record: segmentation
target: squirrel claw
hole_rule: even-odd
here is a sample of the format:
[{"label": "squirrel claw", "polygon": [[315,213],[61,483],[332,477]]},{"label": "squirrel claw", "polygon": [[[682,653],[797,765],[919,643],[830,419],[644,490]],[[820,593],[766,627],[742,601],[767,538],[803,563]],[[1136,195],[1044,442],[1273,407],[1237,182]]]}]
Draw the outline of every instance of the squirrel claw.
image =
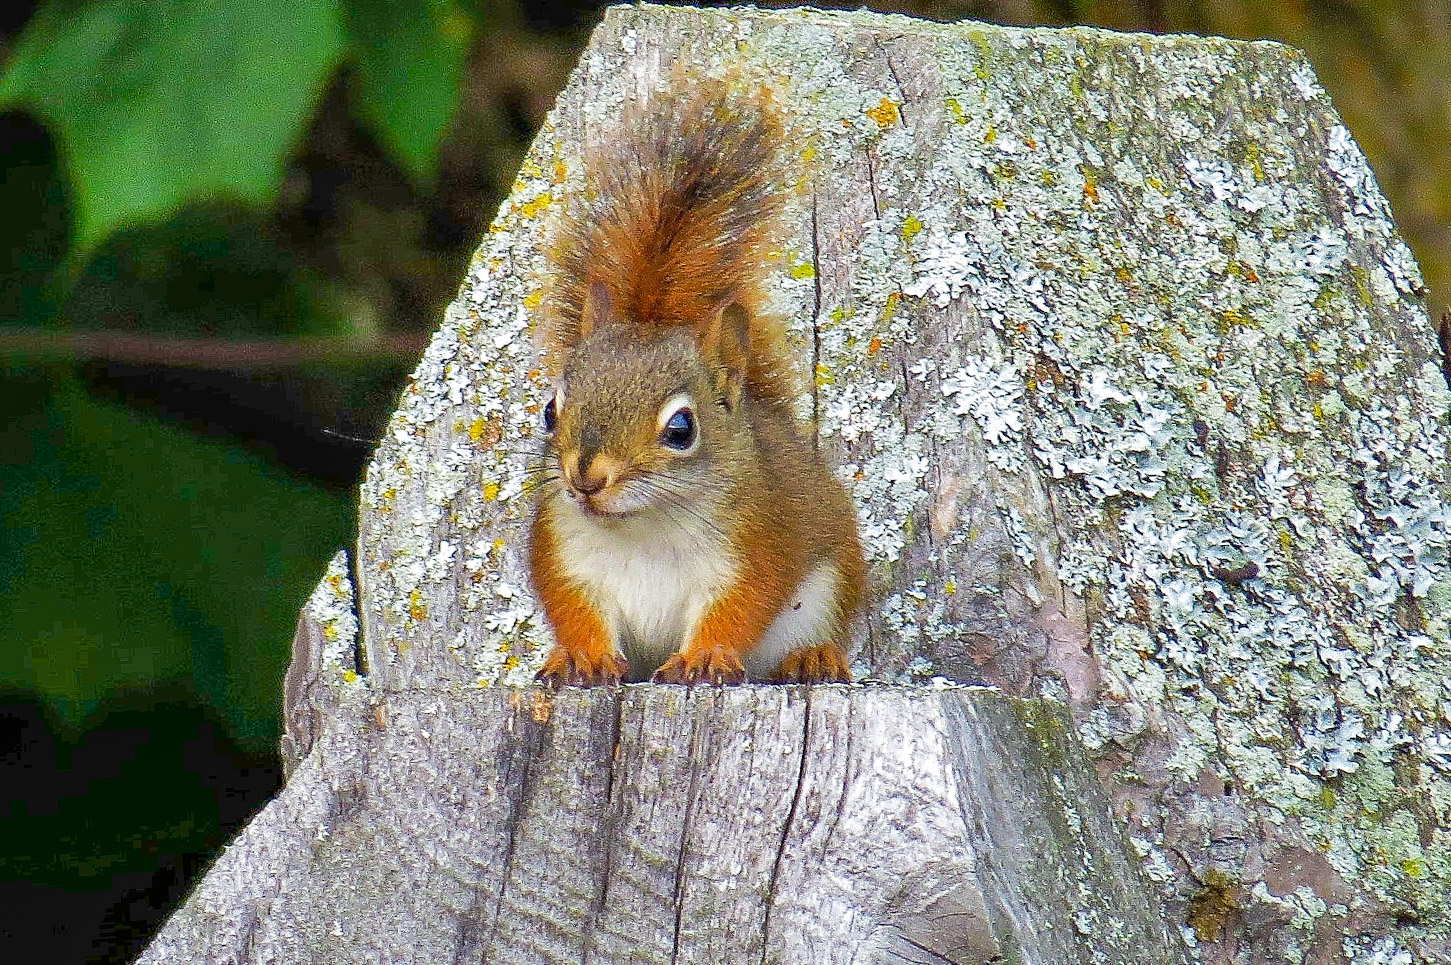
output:
[{"label": "squirrel claw", "polygon": [[772,682],[806,684],[839,682],[850,683],[852,678],[845,654],[841,647],[832,642],[815,646],[799,648],[787,654],[772,676]]},{"label": "squirrel claw", "polygon": [[747,681],[745,669],[738,652],[727,648],[715,648],[707,651],[690,651],[674,654],[652,675],[652,682],[690,686],[708,684],[716,686],[742,684]]},{"label": "squirrel claw", "polygon": [[628,663],[622,658],[609,653],[603,653],[593,659],[556,647],[550,654],[541,670],[536,675],[535,680],[556,690],[564,686],[577,687],[608,686],[619,685],[628,669]]}]

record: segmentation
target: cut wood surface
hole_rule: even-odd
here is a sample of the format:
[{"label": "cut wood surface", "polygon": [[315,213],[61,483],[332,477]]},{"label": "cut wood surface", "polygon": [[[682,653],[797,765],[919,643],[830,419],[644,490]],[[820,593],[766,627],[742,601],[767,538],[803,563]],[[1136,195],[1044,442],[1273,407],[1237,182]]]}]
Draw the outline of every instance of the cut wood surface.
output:
[{"label": "cut wood surface", "polygon": [[348,691],[325,735],[292,775],[286,788],[231,846],[140,962],[695,963],[1112,963],[1184,963],[1178,930],[1166,925],[1061,707],[981,689],[757,686],[711,690],[636,685],[559,694],[502,687],[458,693]]},{"label": "cut wood surface", "polygon": [[[900,685],[945,678],[1063,701],[1150,878],[1203,961],[1409,963],[1451,961],[1451,510],[1447,507],[1448,394],[1414,262],[1365,161],[1300,54],[1274,44],[925,22],[859,13],[634,7],[611,8],[547,122],[404,397],[362,487],[356,637],[345,560],[338,559],[307,609],[288,686],[290,789],[238,842],[264,880],[268,863],[332,862],[290,909],[340,907],[354,890],[393,895],[362,920],[336,923],[371,933],[352,948],[420,948],[459,923],[473,961],[532,913],[486,882],[519,866],[463,826],[408,825],[412,800],[446,800],[457,769],[505,814],[528,755],[482,709],[527,696],[481,696],[478,688],[528,683],[550,640],[525,580],[526,467],[549,388],[533,341],[551,219],[579,184],[582,145],[610,134],[623,104],[666,82],[679,63],[773,88],[799,150],[800,186],[772,286],[796,336],[821,446],[853,488],[873,576],[872,605],[855,652],[857,676]],[[584,739],[612,699],[639,710],[639,728],[600,744],[554,799],[580,805],[533,811],[509,841],[584,840],[589,787],[617,786],[621,761],[652,761],[703,777],[673,756],[684,731],[713,748],[736,747],[740,734],[709,731],[719,707],[798,706],[765,690],[695,697],[672,717],[646,691],[563,699],[546,734]],[[779,854],[770,921],[739,933],[785,961],[836,961],[772,941],[812,933],[793,910],[798,882],[853,936],[911,943],[882,892],[856,891],[840,838],[793,852],[751,844],[738,871],[696,838],[664,865],[699,869],[726,894]],[[396,810],[352,852],[314,842],[315,824],[284,819],[330,760],[357,761]],[[461,727],[454,760],[373,754],[363,705],[406,718],[417,700]],[[262,888],[249,941],[280,928],[269,883],[222,875],[226,858],[156,946],[188,933],[228,888]],[[811,704],[840,708],[803,740],[833,748],[866,719],[855,700],[886,708],[886,691],[859,688]],[[986,884],[976,875],[994,940],[1007,947],[1037,926],[1067,936],[1074,922],[994,916],[992,901],[1033,878]],[[668,930],[689,946],[709,891],[687,874],[652,899],[681,911]],[[641,763],[641,813],[682,813],[702,785],[669,781]],[[759,755],[800,753],[764,742],[782,722],[739,718]],[[445,902],[422,888],[429,868],[457,885]],[[598,885],[594,870],[556,878],[556,893]],[[920,750],[951,720],[937,694]],[[582,869],[595,852],[562,847],[551,859]],[[971,813],[1015,815],[1012,798],[993,798]],[[589,940],[604,962],[611,929],[598,923]],[[944,920],[973,902],[940,892]],[[949,865],[961,839],[946,831],[936,847]],[[917,901],[931,890],[892,863]],[[644,817],[631,827],[645,850],[654,830]],[[560,934],[529,917],[542,948]],[[316,936],[311,919],[291,918],[294,936]],[[1133,889],[1133,875],[1093,886]],[[400,866],[408,847],[430,860]]]}]

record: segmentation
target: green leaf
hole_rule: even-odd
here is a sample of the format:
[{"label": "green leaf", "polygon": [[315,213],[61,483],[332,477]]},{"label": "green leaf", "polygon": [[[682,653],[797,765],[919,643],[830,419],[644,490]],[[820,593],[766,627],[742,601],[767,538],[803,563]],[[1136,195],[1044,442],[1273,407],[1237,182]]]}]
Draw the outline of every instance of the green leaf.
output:
[{"label": "green leaf", "polygon": [[41,694],[62,717],[78,725],[114,693],[184,681],[225,720],[236,738],[252,748],[267,747],[277,736],[281,680],[286,668],[297,613],[332,552],[347,539],[350,502],[270,466],[256,457],[92,397],[67,375],[12,372],[0,382],[0,409],[8,414],[0,433],[0,591],[0,681]]},{"label": "green leaf", "polygon": [[434,176],[439,142],[457,110],[464,63],[472,33],[472,22],[455,0],[349,0],[348,22],[357,72],[357,110],[418,185],[427,186]]},{"label": "green leaf", "polygon": [[342,55],[341,17],[335,0],[92,0],[83,4],[51,0],[35,16],[17,44],[0,81],[0,107],[20,107],[36,113],[53,131],[74,187],[76,244],[85,253],[118,227],[160,220],[186,202],[222,195],[261,204],[271,202],[281,185],[286,155],[300,134],[323,86]]}]

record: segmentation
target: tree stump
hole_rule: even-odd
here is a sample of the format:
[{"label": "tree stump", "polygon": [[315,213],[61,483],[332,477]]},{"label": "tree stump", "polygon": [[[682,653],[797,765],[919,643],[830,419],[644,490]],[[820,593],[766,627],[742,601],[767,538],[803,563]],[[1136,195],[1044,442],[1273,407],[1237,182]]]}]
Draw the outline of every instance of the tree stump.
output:
[{"label": "tree stump", "polygon": [[[247,828],[141,961],[837,962],[1178,961],[1181,933],[1203,961],[1396,963],[1451,958],[1451,589],[1446,482],[1448,393],[1414,265],[1362,155],[1299,54],[1274,44],[925,22],[860,13],[713,11],[640,6],[611,8],[550,117],[405,396],[363,484],[355,609],[345,559],[336,560],[303,616],[288,680],[288,789]],[[853,688],[702,690],[641,687],[551,697],[525,688],[549,640],[524,579],[525,467],[547,388],[530,334],[551,216],[578,183],[582,145],[609,133],[622,103],[665,81],[678,61],[772,86],[801,151],[794,229],[773,282],[814,388],[800,403],[855,493],[875,586]],[[1002,693],[929,685],[932,679],[995,685]],[[1131,853],[1104,807],[1127,825]]]}]

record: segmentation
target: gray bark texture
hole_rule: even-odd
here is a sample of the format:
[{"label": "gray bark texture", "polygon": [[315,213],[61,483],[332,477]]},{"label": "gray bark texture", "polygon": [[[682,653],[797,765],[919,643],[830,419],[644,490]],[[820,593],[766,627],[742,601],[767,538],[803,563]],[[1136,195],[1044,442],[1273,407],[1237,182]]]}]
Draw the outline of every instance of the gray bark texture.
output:
[{"label": "gray bark texture", "polygon": [[[610,9],[534,146],[398,409],[362,489],[356,609],[345,559],[336,560],[304,613],[287,682],[289,787],[241,836],[142,961],[988,961],[1171,961],[1180,933],[1203,962],[1451,962],[1451,663],[1447,393],[1415,266],[1368,167],[1301,55],[1275,44],[926,22],[860,13],[631,7]],[[550,642],[525,580],[526,468],[549,387],[532,338],[552,217],[578,186],[583,145],[609,135],[624,103],[674,79],[680,63],[772,87],[799,149],[800,186],[773,285],[813,387],[800,403],[855,495],[874,585],[853,668],[870,686],[695,693],[650,687],[548,698],[524,689]],[[1085,748],[1133,851],[1130,869],[1080,758]],[[943,685],[941,680],[997,686],[1002,696]],[[1166,903],[1163,925],[1138,876]],[[1067,728],[1041,699],[1067,706]]]},{"label": "gray bark texture", "polygon": [[144,962],[801,963],[1184,963],[1184,943],[1163,917],[1061,707],[985,689],[750,686],[713,691],[636,685],[559,694],[509,688],[348,693],[280,796],[247,827],[140,961]]}]

